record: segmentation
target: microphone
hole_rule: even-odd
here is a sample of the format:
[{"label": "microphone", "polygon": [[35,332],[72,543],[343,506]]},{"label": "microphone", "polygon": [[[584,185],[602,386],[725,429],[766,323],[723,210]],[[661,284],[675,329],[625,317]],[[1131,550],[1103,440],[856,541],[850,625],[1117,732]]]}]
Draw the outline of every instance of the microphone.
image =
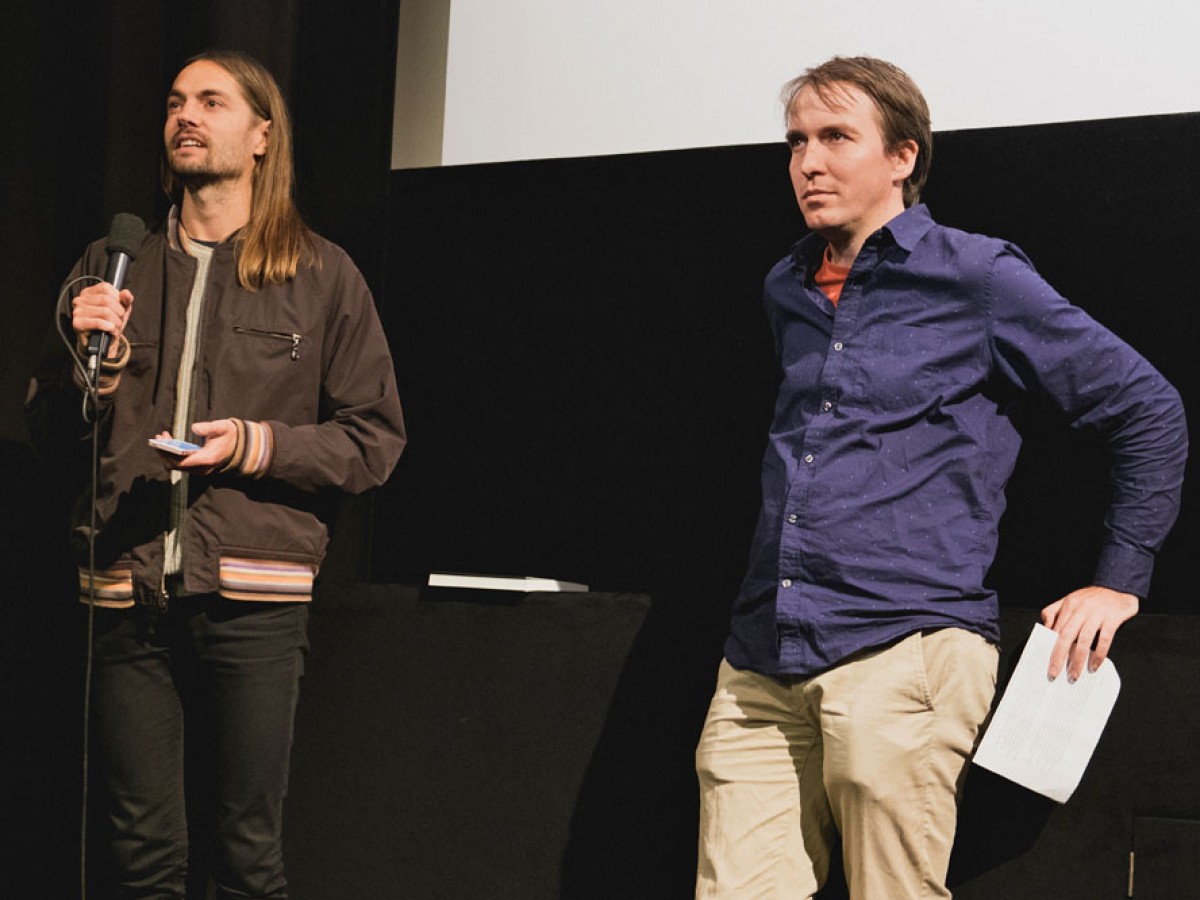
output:
[{"label": "microphone", "polygon": [[[108,262],[103,280],[111,284],[119,291],[123,285],[129,264],[135,259],[146,234],[146,228],[142,219],[135,215],[126,213],[118,213],[113,217],[106,243]],[[97,330],[89,335],[87,349],[89,370],[96,368],[99,360],[104,358],[107,354],[111,336],[108,332]]]}]

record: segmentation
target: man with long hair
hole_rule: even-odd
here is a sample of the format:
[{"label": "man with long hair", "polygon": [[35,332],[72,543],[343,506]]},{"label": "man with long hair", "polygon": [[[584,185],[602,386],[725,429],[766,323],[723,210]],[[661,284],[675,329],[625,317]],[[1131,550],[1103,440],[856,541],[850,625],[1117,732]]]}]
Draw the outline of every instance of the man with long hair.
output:
[{"label": "man with long hair", "polygon": [[[189,884],[189,856],[204,860],[220,897],[286,897],[281,848],[281,818],[313,581],[326,551],[332,492],[362,492],[386,481],[406,441],[389,351],[368,288],[346,253],[306,228],[294,205],[291,132],[286,106],[275,80],[257,61],[238,53],[208,51],[187,61],[167,95],[162,178],[174,205],[165,224],[144,238],[120,291],[101,280],[106,260],[104,241],[89,246],[74,269],[70,321],[81,360],[90,334],[102,332],[111,338],[91,391],[100,452],[95,505],[77,520],[81,593],[94,610],[94,724],[121,896],[178,898],[204,887]],[[33,403],[85,385],[79,368],[75,377],[37,383]],[[151,447],[148,439],[173,437],[200,445],[180,457]],[[204,793],[185,791],[186,770],[203,779]]]},{"label": "man with long hair", "polygon": [[1188,438],[1180,396],[1137,352],[1055,292],[1012,244],[939,226],[918,199],[929,171],[932,140],[928,107],[919,89],[902,70],[880,59],[834,58],[787,84],[783,93],[793,192],[810,233],[766,276],[765,303],[783,373],[762,474],[762,509],[696,760],[702,797],[697,900],[812,896],[824,885],[839,838],[852,900],[949,897],[945,884],[962,778],[995,690],[998,634],[998,598],[984,584],[1020,443],[1010,414],[1026,396],[1049,401],[1072,426],[1098,431],[1112,452],[1111,499],[1093,582],[1046,607],[1042,620],[1059,634],[1047,676],[1075,678],[1104,661],[1118,627],[1135,613],[1148,590],[1154,558],[1177,515]]}]

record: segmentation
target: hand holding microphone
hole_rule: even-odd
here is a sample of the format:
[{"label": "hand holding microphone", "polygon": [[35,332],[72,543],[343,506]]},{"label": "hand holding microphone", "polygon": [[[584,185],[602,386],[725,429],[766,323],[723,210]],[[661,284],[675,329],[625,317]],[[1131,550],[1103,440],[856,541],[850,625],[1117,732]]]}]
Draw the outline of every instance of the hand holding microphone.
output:
[{"label": "hand holding microphone", "polygon": [[100,360],[106,358],[117,349],[114,340],[120,337],[128,320],[133,300],[132,292],[122,289],[129,265],[136,257],[146,232],[144,224],[139,217],[128,214],[118,214],[113,221],[106,244],[109,257],[103,283],[91,285],[81,291],[73,300],[72,313],[72,327],[78,335],[88,335],[87,344],[88,368],[90,373],[94,372]]},{"label": "hand holding microphone", "polygon": [[130,312],[133,300],[133,294],[127,289],[119,290],[109,283],[105,282],[90,285],[82,290],[73,300],[72,327],[80,337],[80,344],[82,348],[86,335],[86,352],[90,358],[108,357],[110,348],[115,349],[114,337],[119,338],[123,331]]}]

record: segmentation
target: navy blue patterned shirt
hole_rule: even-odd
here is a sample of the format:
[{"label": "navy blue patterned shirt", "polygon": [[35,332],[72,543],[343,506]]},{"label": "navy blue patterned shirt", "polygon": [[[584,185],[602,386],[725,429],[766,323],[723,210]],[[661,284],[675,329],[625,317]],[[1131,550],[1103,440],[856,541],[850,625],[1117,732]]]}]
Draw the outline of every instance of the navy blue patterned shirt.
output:
[{"label": "navy blue patterned shirt", "polygon": [[1047,285],[1020,250],[1006,242],[939,226],[921,205],[900,214],[866,241],[849,272],[836,309],[812,282],[826,242],[811,234],[768,273],[764,299],[783,372],[762,473],[763,501],[746,576],[735,605],[725,654],[732,665],[764,673],[816,674],[859,650],[880,646],[920,629],[959,626],[998,642],[998,601],[983,581],[995,554],[1005,491],[1021,442],[1008,413],[1022,394],[1035,394],[1051,402],[1071,426],[1096,429],[1112,451],[1112,497],[1094,583],[1143,597],[1148,591],[1154,558],[1178,512],[1188,443],[1180,395],[1141,355]]}]

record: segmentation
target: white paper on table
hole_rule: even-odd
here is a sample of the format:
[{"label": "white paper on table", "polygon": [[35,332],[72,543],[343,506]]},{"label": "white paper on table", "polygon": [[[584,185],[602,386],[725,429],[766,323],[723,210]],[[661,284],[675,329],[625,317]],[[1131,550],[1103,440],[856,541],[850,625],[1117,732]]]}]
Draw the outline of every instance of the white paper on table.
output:
[{"label": "white paper on table", "polygon": [[1095,672],[1085,672],[1072,684],[1064,671],[1052,683],[1048,678],[1049,659],[1058,634],[1041,624],[1036,624],[974,757],[974,763],[1063,804],[1076,788],[1091,757],[1120,691],[1120,679],[1112,662],[1106,659]]}]

